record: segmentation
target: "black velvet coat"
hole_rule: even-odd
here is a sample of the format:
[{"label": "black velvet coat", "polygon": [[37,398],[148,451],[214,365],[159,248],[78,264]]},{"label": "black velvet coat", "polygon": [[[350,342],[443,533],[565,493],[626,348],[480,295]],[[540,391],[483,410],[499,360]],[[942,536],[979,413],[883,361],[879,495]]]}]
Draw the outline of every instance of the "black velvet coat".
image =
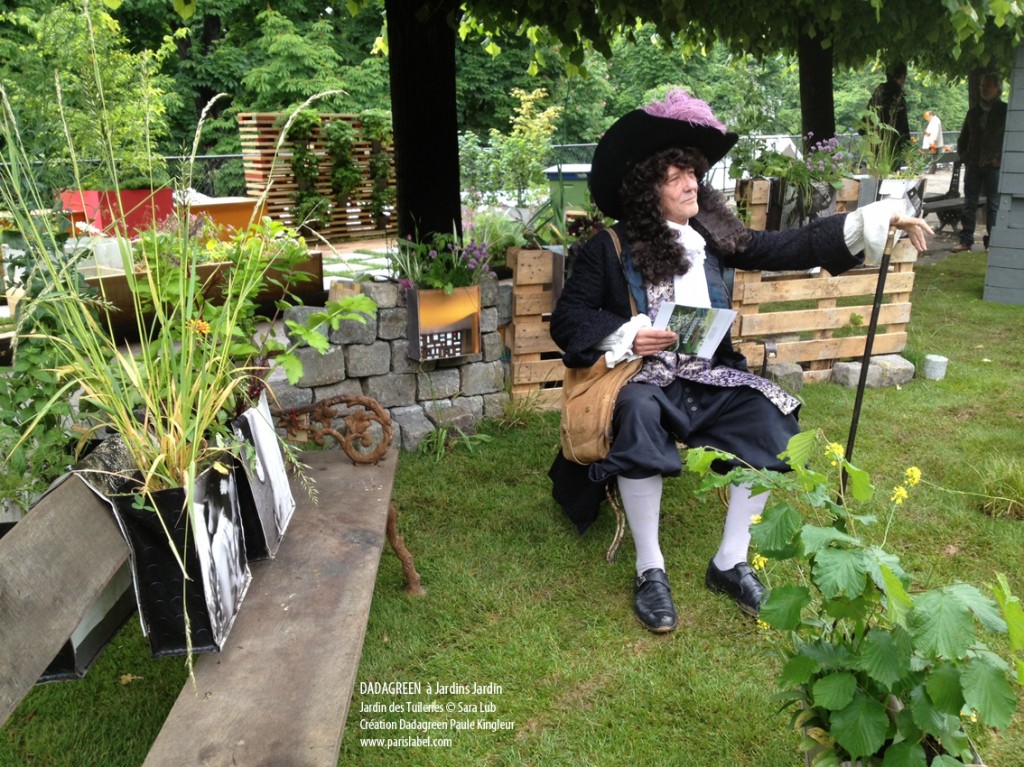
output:
[{"label": "black velvet coat", "polygon": [[[595,346],[629,320],[631,313],[628,289],[632,288],[638,311],[646,311],[646,292],[643,280],[633,266],[624,226],[619,224],[615,227],[622,245],[622,266],[617,257],[612,238],[600,232],[584,244],[575,257],[571,273],[552,315],[551,336],[563,351],[563,362],[569,367],[591,366],[603,354]],[[809,269],[819,265],[835,276],[862,263],[864,256],[851,254],[846,246],[843,233],[844,214],[818,220],[802,228],[775,232],[749,230],[745,247],[725,253],[711,245],[718,240],[697,217],[690,224],[708,239],[705,266],[712,306],[730,308],[731,298],[725,275],[727,269],[774,271]],[[549,474],[554,484],[553,495],[582,532],[596,517],[598,508],[604,497],[604,485],[589,481],[587,467],[568,462],[559,452]],[[732,348],[731,336],[726,336],[716,352],[714,363],[746,370],[746,360]]]}]

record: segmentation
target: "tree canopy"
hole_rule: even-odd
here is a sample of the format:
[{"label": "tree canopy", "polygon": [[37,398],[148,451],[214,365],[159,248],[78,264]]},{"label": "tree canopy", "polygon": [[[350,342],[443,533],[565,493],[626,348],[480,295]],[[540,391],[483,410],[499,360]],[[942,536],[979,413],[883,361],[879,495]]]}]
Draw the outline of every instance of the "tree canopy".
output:
[{"label": "tree canopy", "polygon": [[736,52],[749,53],[759,58],[783,52],[797,54],[801,40],[809,37],[832,49],[834,62],[842,67],[862,65],[878,56],[914,61],[933,71],[956,76],[971,68],[1007,68],[1024,29],[1024,7],[1009,0],[971,0],[954,4],[939,0],[833,0],[751,3],[746,0],[721,0],[712,4],[696,0],[635,0],[627,4],[614,0],[550,3],[533,0],[469,0],[465,5],[472,17],[464,23],[500,36],[511,31],[538,40],[549,33],[567,48],[568,58],[575,66],[583,63],[583,50],[589,45],[610,56],[611,42],[617,32],[637,30],[641,21],[651,22],[664,40],[680,39],[695,47],[706,47],[716,42],[725,42]]}]

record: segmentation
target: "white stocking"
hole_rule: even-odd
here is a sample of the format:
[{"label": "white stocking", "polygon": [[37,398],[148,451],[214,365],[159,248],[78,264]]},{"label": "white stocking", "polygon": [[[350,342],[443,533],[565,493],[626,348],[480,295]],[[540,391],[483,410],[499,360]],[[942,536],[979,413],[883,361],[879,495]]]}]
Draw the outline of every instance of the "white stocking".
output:
[{"label": "white stocking", "polygon": [[749,528],[751,523],[751,518],[762,513],[769,496],[767,491],[752,497],[749,484],[731,485],[728,507],[721,544],[713,560],[716,567],[722,571],[731,569],[739,563],[747,561],[750,538]]},{"label": "white stocking", "polygon": [[630,479],[618,476],[618,485],[626,518],[636,547],[636,569],[638,575],[652,568],[664,569],[664,560],[659,543],[659,529],[660,507],[662,492],[662,475],[656,475],[640,479]]}]

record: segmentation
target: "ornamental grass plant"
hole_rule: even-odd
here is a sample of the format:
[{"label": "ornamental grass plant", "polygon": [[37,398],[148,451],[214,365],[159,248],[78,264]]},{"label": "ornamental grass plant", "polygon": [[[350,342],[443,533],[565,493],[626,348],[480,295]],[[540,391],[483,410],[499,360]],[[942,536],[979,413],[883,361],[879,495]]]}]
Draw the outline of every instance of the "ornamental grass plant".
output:
[{"label": "ornamental grass plant", "polygon": [[[711,594],[703,587],[703,572],[720,539],[724,509],[713,495],[698,499],[699,477],[689,473],[666,483],[661,537],[681,622],[678,631],[661,637],[642,630],[631,612],[632,551],[628,536],[614,565],[603,561],[616,524],[606,509],[590,531],[580,537],[552,500],[546,473],[558,444],[558,414],[516,412],[508,425],[488,420],[480,426],[493,440],[470,451],[457,447],[437,463],[432,455],[401,453],[392,497],[403,535],[427,590],[426,597],[407,597],[401,563],[384,548],[339,762],[346,767],[464,767],[468,765],[571,767],[641,764],[669,767],[802,766],[801,737],[780,707],[776,679],[782,670],[774,633],[755,626],[726,598]],[[884,506],[910,466],[920,467],[922,479],[893,515],[885,545],[922,588],[941,588],[959,581],[983,589],[1003,572],[1013,593],[1024,591],[1024,528],[1017,518],[986,514],[979,475],[1000,456],[1019,451],[1023,409],[1017,384],[1024,375],[1019,346],[1020,308],[982,301],[986,255],[974,252],[916,268],[907,358],[920,365],[926,354],[940,353],[951,360],[944,381],[916,379],[898,388],[868,389],[859,426],[855,463],[869,474]],[[0,731],[0,766],[138,767],[143,761],[188,674],[180,662],[152,659],[133,621],[81,682],[45,685],[32,691]],[[362,721],[413,721],[426,716],[370,713],[363,706],[433,701],[494,704],[481,718],[514,722],[514,729],[432,733],[450,739],[449,745],[388,748],[369,739],[383,736]],[[804,386],[801,426],[842,440],[849,426],[855,392],[835,384]],[[1022,764],[1024,719],[1019,705],[1008,726],[996,732],[968,720],[963,722],[987,764],[1007,766]],[[501,684],[501,694],[400,698],[359,691],[362,683],[394,682]],[[1010,645],[996,636],[989,646],[1002,655]]]},{"label": "ornamental grass plant", "polygon": [[[283,365],[293,381],[302,373],[298,358],[274,339],[256,337],[257,322],[266,318],[259,312],[258,297],[275,280],[285,282],[308,251],[295,233],[272,221],[258,221],[226,242],[196,237],[184,206],[179,222],[160,234],[145,234],[134,247],[119,237],[123,276],[129,289],[136,342],[126,345],[114,328],[115,308],[109,303],[101,280],[98,296],[88,293],[77,267],[85,252],[62,253],[66,232],[56,225],[42,226],[38,223],[56,220],[29,215],[47,204],[37,187],[24,181],[31,179],[32,165],[14,127],[17,119],[4,98],[4,135],[9,157],[0,177],[0,198],[16,219],[26,241],[26,281],[38,285],[18,313],[25,340],[45,342],[54,350],[53,373],[61,383],[49,401],[54,406],[76,395],[79,406],[73,426],[85,435],[116,433],[122,437],[140,472],[142,493],[175,487],[191,487],[196,475],[211,465],[220,466],[232,448],[229,421],[250,403],[254,378],[265,377],[270,353],[282,352],[273,363]],[[336,328],[342,319],[363,319],[375,310],[368,298],[352,295],[313,316],[307,328],[293,323],[288,330],[304,342],[326,349],[326,340],[315,328],[330,323]],[[196,267],[207,260],[226,262],[224,268],[205,273]],[[44,419],[42,414],[28,426],[29,433]],[[117,158],[109,155],[112,170]]]},{"label": "ornamental grass plant", "polygon": [[[176,223],[160,221],[153,201],[147,202],[150,232],[133,244],[124,235],[117,238],[123,278],[130,298],[131,344],[115,326],[118,308],[107,297],[105,279],[96,291],[87,287],[79,270],[85,249],[64,250],[67,221],[59,216],[38,216],[35,211],[54,209],[53,192],[38,180],[39,165],[34,163],[18,129],[18,116],[0,85],[0,206],[9,212],[24,241],[23,280],[29,291],[17,307],[16,359],[20,344],[45,348],[46,400],[34,392],[16,394],[32,398],[31,409],[18,413],[23,435],[11,446],[0,429],[6,471],[20,463],[6,463],[43,430],[55,430],[66,441],[118,436],[132,460],[107,491],[133,496],[136,508],[156,510],[155,492],[182,487],[187,529],[197,526],[196,478],[209,468],[225,474],[243,449],[230,423],[259,398],[271,366],[282,366],[293,384],[301,377],[302,365],[294,350],[303,343],[325,352],[330,345],[321,328],[349,319],[364,322],[377,308],[366,295],[348,296],[309,316],[303,324],[287,322],[290,346],[278,341],[271,333],[257,334],[257,325],[287,305],[279,302],[268,314],[261,308],[260,295],[275,283],[284,290],[309,252],[298,234],[270,220],[255,220],[227,241],[202,236],[192,225],[188,202],[178,202]],[[104,105],[102,66],[94,48],[89,74],[95,81],[95,131],[109,137],[114,116]],[[80,187],[79,158],[61,95],[61,73],[56,74],[55,95],[76,183]],[[208,106],[202,115],[177,192],[178,201],[186,200]],[[150,158],[152,188],[159,188],[153,137],[146,131],[137,139]],[[117,189],[119,157],[108,140],[101,161]],[[185,573],[184,554],[161,517],[170,551]],[[145,102],[137,105],[142,116],[158,111]],[[207,272],[199,267],[208,259],[222,263]],[[51,468],[62,474],[74,461],[68,460]],[[0,402],[8,411],[19,405]]]}]

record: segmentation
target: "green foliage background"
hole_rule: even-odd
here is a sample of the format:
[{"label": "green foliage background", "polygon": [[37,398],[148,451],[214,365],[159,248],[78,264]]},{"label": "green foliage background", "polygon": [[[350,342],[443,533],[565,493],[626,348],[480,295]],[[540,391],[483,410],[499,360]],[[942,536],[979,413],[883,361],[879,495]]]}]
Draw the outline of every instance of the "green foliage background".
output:
[{"label": "green foliage background", "polygon": [[[167,126],[155,135],[164,154],[179,154],[192,136],[201,111],[215,94],[225,93],[208,118],[201,153],[219,154],[240,152],[236,115],[242,111],[282,111],[316,92],[339,89],[344,92],[320,103],[323,110],[349,112],[390,107],[387,60],[376,48],[383,29],[383,4],[373,1],[354,17],[344,9],[326,10],[293,0],[275,3],[272,9],[253,0],[199,0],[195,16],[183,21],[166,0],[125,0],[115,12],[92,11],[103,18],[101,41],[110,72],[127,71],[147,52],[159,52],[155,85],[165,94],[160,106]],[[546,106],[561,107],[553,143],[592,143],[617,118],[668,85],[683,85],[709,102],[723,120],[740,133],[797,134],[800,129],[799,74],[793,58],[779,54],[756,58],[731,54],[722,42],[697,50],[695,38],[662,39],[651,23],[611,37],[610,58],[586,49],[580,67],[567,68],[558,47],[543,48],[527,36],[503,39],[497,57],[490,37],[472,33],[457,42],[459,128],[486,138],[493,129],[507,134],[518,100],[511,94],[514,87],[530,91],[543,86],[550,95]],[[82,51],[74,45],[60,45],[52,36],[60,27],[33,41],[42,21],[55,15],[66,19],[73,4],[67,0],[23,0],[0,15],[0,80],[28,105],[41,105],[30,135],[42,153],[63,139],[42,107],[53,103],[53,80],[41,70],[49,68],[71,73],[81,71]],[[912,67],[906,90],[912,128],[922,126],[924,109],[935,109],[950,130],[958,130],[968,105],[965,80],[951,79]],[[835,113],[839,133],[855,126],[872,90],[884,77],[880,63],[856,69],[838,69],[835,75]],[[137,95],[126,78],[109,89],[114,98],[130,104]],[[119,130],[133,131],[132,113],[112,111]],[[38,54],[44,44],[49,52],[45,59]]]}]

